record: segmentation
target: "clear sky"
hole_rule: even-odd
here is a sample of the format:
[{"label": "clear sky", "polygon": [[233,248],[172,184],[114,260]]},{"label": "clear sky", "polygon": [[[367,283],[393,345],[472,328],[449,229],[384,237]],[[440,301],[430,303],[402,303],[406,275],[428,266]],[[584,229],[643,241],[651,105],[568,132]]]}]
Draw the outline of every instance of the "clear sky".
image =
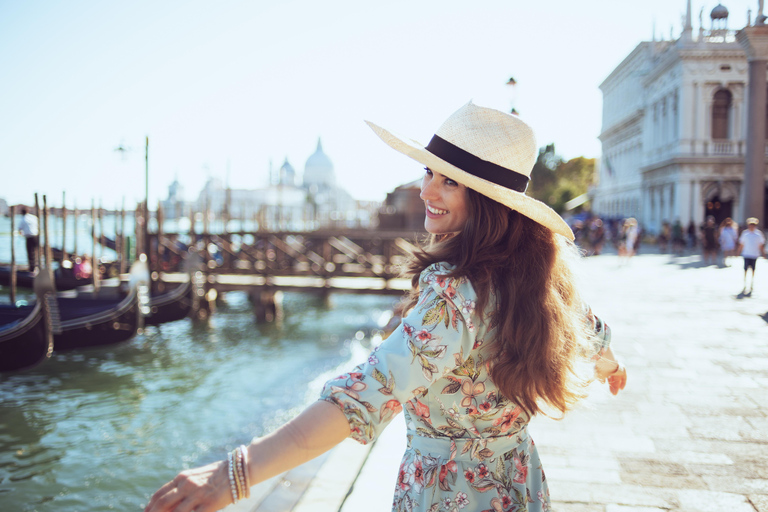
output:
[{"label": "clear sky", "polygon": [[[112,2],[94,0],[46,1],[0,0],[0,199],[31,203],[35,192],[48,195],[50,204],[59,205],[66,190],[68,205],[89,206],[92,199],[106,207],[118,207],[124,197],[128,207],[144,197],[144,137],[149,136],[150,205],[167,196],[168,186],[176,176],[185,185],[187,199],[196,198],[208,176],[218,177],[235,188],[259,188],[267,184],[270,162],[277,169],[286,157],[300,175],[320,136],[341,185],[359,199],[383,200],[387,191],[421,176],[420,166],[382,144],[362,122],[366,119],[425,143],[445,118],[469,100],[506,111],[513,105],[536,130],[540,147],[552,141],[563,158],[600,155],[601,82],[639,42],[651,39],[655,24],[657,38],[678,37],[687,0],[523,0],[387,0],[282,0],[220,1],[180,0]],[[729,28],[743,28],[749,7],[756,13],[757,0],[724,0],[730,12]],[[694,32],[698,30],[699,11],[703,8],[705,27],[710,28],[709,13],[717,1],[693,1]],[[511,75],[519,84],[513,88],[504,85]],[[130,148],[121,156],[116,147]]]}]

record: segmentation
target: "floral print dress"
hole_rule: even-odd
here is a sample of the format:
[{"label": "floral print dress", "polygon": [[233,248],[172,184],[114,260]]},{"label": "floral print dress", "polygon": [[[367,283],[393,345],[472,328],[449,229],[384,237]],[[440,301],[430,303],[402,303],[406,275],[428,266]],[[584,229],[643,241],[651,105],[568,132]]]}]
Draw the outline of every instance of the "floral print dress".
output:
[{"label": "floral print dress", "polygon": [[[545,511],[550,509],[547,483],[536,448],[527,431],[529,416],[518,406],[503,396],[489,378],[487,348],[494,335],[476,309],[476,296],[470,281],[446,276],[453,267],[443,262],[425,268],[420,277],[420,299],[400,325],[370,356],[366,363],[326,383],[321,398],[338,405],[350,423],[351,437],[364,444],[372,442],[397,414],[403,411],[406,419],[408,445],[401,464],[393,501],[393,511]],[[593,317],[596,333],[596,353],[608,345],[610,338],[608,327]]]}]

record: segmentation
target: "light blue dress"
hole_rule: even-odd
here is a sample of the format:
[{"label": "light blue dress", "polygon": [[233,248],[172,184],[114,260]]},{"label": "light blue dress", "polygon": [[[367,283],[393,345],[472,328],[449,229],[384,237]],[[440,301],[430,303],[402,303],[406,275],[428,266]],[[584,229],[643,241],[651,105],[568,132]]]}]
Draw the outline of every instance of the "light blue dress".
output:
[{"label": "light blue dress", "polygon": [[[517,405],[501,395],[488,376],[489,346],[495,334],[476,310],[476,293],[467,279],[445,277],[453,267],[443,262],[425,268],[420,277],[420,300],[400,325],[370,356],[366,363],[326,383],[321,398],[338,405],[350,421],[351,437],[364,444],[373,441],[397,414],[404,409],[408,444],[400,468],[393,503],[394,511],[545,511],[550,509],[547,483],[535,445],[527,430],[529,416]],[[606,325],[596,319],[595,353],[608,346],[610,333]]]}]

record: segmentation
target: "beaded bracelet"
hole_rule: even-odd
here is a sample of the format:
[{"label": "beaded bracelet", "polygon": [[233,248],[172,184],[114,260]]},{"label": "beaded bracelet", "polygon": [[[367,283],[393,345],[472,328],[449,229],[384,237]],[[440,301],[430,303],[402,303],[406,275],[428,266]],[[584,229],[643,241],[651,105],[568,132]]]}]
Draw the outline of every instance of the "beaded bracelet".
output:
[{"label": "beaded bracelet", "polygon": [[242,445],[237,448],[228,454],[228,473],[230,484],[230,488],[233,499],[233,503],[237,503],[241,499],[250,497],[250,490],[247,461],[247,449]]},{"label": "beaded bracelet", "polygon": [[230,489],[232,494],[233,504],[237,502],[239,497],[236,486],[235,482],[234,467],[232,454],[230,453],[228,456],[228,473],[230,484]]}]

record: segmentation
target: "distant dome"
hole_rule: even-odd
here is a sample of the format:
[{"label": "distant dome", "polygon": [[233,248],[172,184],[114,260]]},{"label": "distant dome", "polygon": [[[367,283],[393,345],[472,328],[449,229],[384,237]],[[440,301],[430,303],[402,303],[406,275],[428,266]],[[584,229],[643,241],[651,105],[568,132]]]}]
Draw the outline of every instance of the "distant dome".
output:
[{"label": "distant dome", "polygon": [[729,12],[727,8],[721,4],[719,4],[712,9],[710,16],[712,20],[721,19],[725,19],[729,17]]},{"label": "distant dome", "polygon": [[306,161],[303,180],[304,186],[309,188],[313,185],[320,187],[333,187],[335,183],[335,178],[333,165],[331,161],[323,151],[320,138],[318,140],[317,149]]}]

